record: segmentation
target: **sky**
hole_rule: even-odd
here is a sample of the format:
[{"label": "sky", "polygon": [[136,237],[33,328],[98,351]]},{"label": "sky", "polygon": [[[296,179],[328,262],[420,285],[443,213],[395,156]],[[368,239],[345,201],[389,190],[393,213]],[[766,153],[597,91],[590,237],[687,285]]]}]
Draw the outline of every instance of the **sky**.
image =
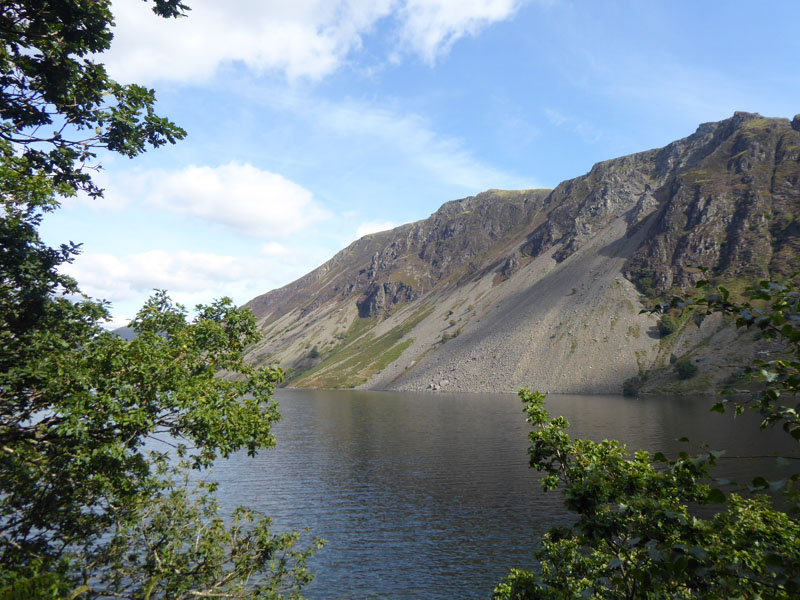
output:
[{"label": "sky", "polygon": [[154,289],[164,289],[189,308],[227,295],[238,305],[302,276],[363,235],[429,217],[442,203],[491,189],[551,188],[564,180],[586,173],[595,162],[658,147],[691,134],[700,123],[725,119],[738,110],[789,118],[800,112],[800,1],[582,0],[186,0],[192,9],[186,18],[165,20],[154,15],[145,1],[114,0],[115,34],[111,50],[98,58],[120,83],[140,83],[156,90],[158,111],[187,130],[187,139],[131,159],[107,153],[96,179],[105,189],[104,199],[69,198],[43,222],[42,235],[48,243],[82,242],[82,254],[64,268],[89,296],[112,302],[113,326],[127,324]]}]

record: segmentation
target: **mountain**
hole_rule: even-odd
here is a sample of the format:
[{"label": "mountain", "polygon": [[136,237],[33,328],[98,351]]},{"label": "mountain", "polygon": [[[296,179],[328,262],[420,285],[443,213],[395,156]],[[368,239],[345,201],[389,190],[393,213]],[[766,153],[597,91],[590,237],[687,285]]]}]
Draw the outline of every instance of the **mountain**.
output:
[{"label": "mountain", "polygon": [[[700,125],[694,134],[663,147],[599,163],[587,174],[562,183],[552,190],[490,191],[446,203],[429,218],[361,238],[301,279],[249,301],[266,337],[248,352],[256,364],[275,363],[293,370],[290,385],[305,387],[359,387],[390,390],[513,391],[524,384],[542,391],[572,393],[620,393],[624,381],[649,375],[644,391],[710,390],[732,375],[724,364],[744,360],[753,352],[772,352],[719,319],[707,319],[700,328],[681,322],[677,333],[661,338],[655,316],[639,313],[657,297],[690,288],[701,275],[693,266],[707,267],[707,275],[740,291],[753,278],[786,275],[797,270],[800,241],[800,114],[793,121],[737,112],[730,119]],[[668,364],[683,357],[699,364],[700,374],[689,382],[676,380]]]}]

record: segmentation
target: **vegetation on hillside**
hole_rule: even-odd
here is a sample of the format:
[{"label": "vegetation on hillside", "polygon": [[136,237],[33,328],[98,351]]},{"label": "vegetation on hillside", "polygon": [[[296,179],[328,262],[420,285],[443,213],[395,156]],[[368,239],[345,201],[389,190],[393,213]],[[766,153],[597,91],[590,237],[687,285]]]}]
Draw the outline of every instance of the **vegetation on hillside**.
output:
[{"label": "vegetation on hillside", "polygon": [[[304,564],[313,548],[299,548],[296,534],[272,534],[269,519],[245,508],[223,520],[210,485],[192,483],[199,478],[189,473],[242,448],[252,453],[275,444],[270,427],[280,417],[270,395],[283,374],[277,369],[254,369],[243,360],[243,349],[260,337],[253,314],[235,309],[227,299],[197,307],[194,319],[162,293],[155,294],[131,323],[137,338],[127,342],[103,329],[108,306],[82,296],[76,282],[58,271],[79,252],[75,243],[50,248],[37,233],[43,214],[58,209],[60,197],[83,191],[96,197],[102,194],[91,178],[98,150],[131,156],[183,137],[183,130],[155,113],[153,90],[112,81],[95,57],[110,46],[112,18],[109,0],[9,0],[0,9],[0,404],[0,598],[50,599],[129,598],[275,598],[295,594],[310,579]],[[153,0],[153,11],[164,17],[179,17],[188,8],[178,0]]]},{"label": "vegetation on hillside", "polygon": [[[530,425],[530,465],[544,474],[542,485],[545,490],[561,488],[566,508],[576,515],[573,526],[554,528],[542,538],[535,571],[514,570],[495,588],[494,600],[586,598],[758,598],[787,599],[800,597],[800,471],[776,482],[756,473],[743,491],[734,484],[713,478],[713,468],[725,451],[710,451],[695,457],[683,452],[675,458],[642,450],[631,455],[625,446],[614,440],[594,441],[569,438],[565,418],[551,418],[545,409],[543,394],[520,390]],[[790,284],[764,281],[746,291],[744,301],[734,302],[725,287],[694,300],[673,299],[670,308],[693,308],[698,318],[715,312],[733,316],[737,326],[757,328],[765,337],[783,340],[786,350],[782,359],[756,361],[745,370],[758,384],[758,390],[742,396],[731,395],[713,407],[719,413],[730,407],[737,416],[749,408],[760,412],[762,429],[777,425],[800,445],[800,291],[796,276]],[[797,453],[776,459],[785,465],[800,458]],[[697,507],[710,504],[712,516]]]},{"label": "vegetation on hillside", "polygon": [[368,330],[375,325],[373,320],[368,318],[356,319],[339,345],[331,350],[322,362],[305,372],[299,373],[291,383],[300,387],[337,388],[350,388],[359,385],[400,357],[401,353],[415,340],[406,337],[416,325],[432,312],[432,307],[423,306],[401,324],[377,337]]}]

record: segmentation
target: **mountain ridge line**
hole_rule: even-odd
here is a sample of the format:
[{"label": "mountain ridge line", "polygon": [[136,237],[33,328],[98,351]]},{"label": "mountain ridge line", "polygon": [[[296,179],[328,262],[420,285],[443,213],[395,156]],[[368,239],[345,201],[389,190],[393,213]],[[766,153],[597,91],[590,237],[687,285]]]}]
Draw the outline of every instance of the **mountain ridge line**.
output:
[{"label": "mountain ridge line", "polygon": [[[723,364],[759,353],[779,350],[754,341],[716,318],[698,328],[681,321],[678,331],[662,339],[655,316],[639,312],[656,298],[691,288],[701,275],[692,266],[707,267],[710,277],[739,289],[752,279],[788,275],[796,269],[800,238],[800,114],[791,120],[738,112],[723,121],[701,124],[692,135],[659,148],[598,162],[587,174],[562,182],[552,190],[488,190],[474,196],[447,202],[428,218],[360,238],[299,280],[248,301],[266,336],[247,355],[254,364],[276,363],[293,371],[288,384],[301,387],[356,387],[387,390],[511,392],[523,385],[555,393],[621,393],[624,381],[651,375],[641,387],[642,392],[696,393],[716,391],[734,376]],[[677,358],[692,360],[700,367],[698,376],[686,382],[675,377],[668,365]]]}]

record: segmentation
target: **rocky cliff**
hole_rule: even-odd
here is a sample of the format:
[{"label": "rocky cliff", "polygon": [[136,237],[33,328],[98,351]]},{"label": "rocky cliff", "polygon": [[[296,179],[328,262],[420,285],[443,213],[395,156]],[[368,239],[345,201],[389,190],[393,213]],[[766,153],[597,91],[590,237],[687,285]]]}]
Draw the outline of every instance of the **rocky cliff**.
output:
[{"label": "rocky cliff", "polygon": [[[552,392],[621,392],[623,381],[651,370],[665,371],[671,357],[688,357],[704,366],[691,386],[711,388],[729,374],[718,361],[742,360],[752,345],[721,322],[709,320],[699,330],[688,325],[666,339],[659,337],[653,316],[638,314],[649,299],[690,287],[699,276],[693,265],[707,267],[712,276],[739,286],[753,278],[796,271],[800,234],[800,116],[791,121],[738,112],[731,119],[701,125],[693,135],[661,148],[599,163],[587,174],[562,183],[553,190],[491,191],[445,204],[428,219],[362,238],[298,281],[248,302],[267,335],[249,354],[255,363],[275,362],[294,370],[291,385],[318,387],[360,386],[378,389],[473,391],[512,391],[523,384]],[[653,378],[662,388],[679,389],[665,376]]]}]

